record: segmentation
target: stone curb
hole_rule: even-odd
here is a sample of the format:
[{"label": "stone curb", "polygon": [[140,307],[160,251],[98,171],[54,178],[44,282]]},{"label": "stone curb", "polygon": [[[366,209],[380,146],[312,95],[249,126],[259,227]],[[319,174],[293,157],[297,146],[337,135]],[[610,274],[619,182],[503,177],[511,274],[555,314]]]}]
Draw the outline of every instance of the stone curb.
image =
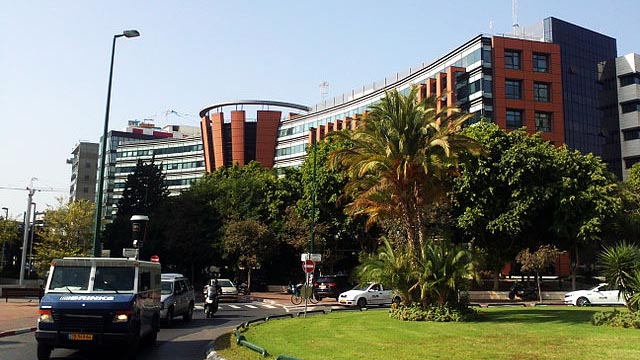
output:
[{"label": "stone curb", "polygon": [[36,327],[31,327],[33,328],[28,328],[12,330],[0,332],[0,338],[10,336],[22,334],[32,332],[36,330]]}]

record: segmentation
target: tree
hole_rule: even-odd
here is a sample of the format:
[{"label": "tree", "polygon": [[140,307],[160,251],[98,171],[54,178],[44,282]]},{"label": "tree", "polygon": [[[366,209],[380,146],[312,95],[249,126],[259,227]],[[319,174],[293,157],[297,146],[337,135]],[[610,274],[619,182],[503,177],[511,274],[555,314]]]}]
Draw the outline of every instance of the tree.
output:
[{"label": "tree", "polygon": [[521,249],[526,248],[529,241],[534,245],[537,239],[552,237],[550,232],[553,201],[560,178],[557,169],[557,149],[551,144],[542,140],[539,135],[530,136],[523,130],[506,132],[493,123],[481,122],[463,130],[466,135],[475,139],[484,146],[485,151],[481,156],[469,158],[462,166],[462,176],[455,179],[455,187],[451,194],[453,203],[453,214],[456,219],[460,237],[486,252],[485,265],[494,273],[494,289],[498,290],[498,278],[504,265],[513,259]]},{"label": "tree", "polygon": [[148,164],[139,159],[133,173],[128,175],[123,193],[117,204],[117,213],[113,222],[107,225],[105,231],[105,239],[106,245],[111,251],[111,256],[121,256],[123,247],[132,247],[130,218],[134,215],[147,215],[150,219],[149,227],[155,221],[153,217],[155,211],[159,209],[162,204],[167,198],[169,193],[168,188],[165,182],[165,177],[159,166],[156,165],[153,158]]},{"label": "tree", "polygon": [[522,265],[522,271],[527,272],[531,272],[535,274],[536,281],[540,303],[543,301],[542,297],[540,281],[540,274],[547,269],[550,265],[554,264],[561,252],[553,245],[542,245],[533,253],[526,249],[522,250],[516,257],[516,261]]},{"label": "tree", "polygon": [[226,251],[234,255],[238,260],[238,264],[241,269],[246,269],[247,275],[247,285],[251,289],[251,276],[252,268],[259,266],[264,259],[268,257],[275,246],[274,239],[271,235],[267,226],[259,221],[253,219],[243,220],[234,220],[228,222],[225,227],[224,234],[224,247]]},{"label": "tree", "polygon": [[14,220],[4,219],[0,219],[0,250],[3,258],[1,260],[0,267],[4,273],[7,263],[11,264],[11,261],[8,260],[12,258],[13,253],[20,247],[19,242],[20,237],[20,233],[19,229],[20,227],[18,222]]},{"label": "tree", "polygon": [[576,269],[579,262],[579,251],[585,247],[601,239],[601,235],[605,224],[613,219],[615,214],[621,209],[621,201],[617,193],[617,186],[613,179],[613,175],[606,170],[606,165],[597,157],[592,154],[582,154],[576,150],[569,150],[565,145],[559,149],[557,173],[561,176],[554,204],[552,230],[555,234],[560,246],[569,250],[572,257],[571,266],[572,289],[576,289]]},{"label": "tree", "polygon": [[598,256],[599,261],[602,268],[602,274],[606,279],[610,285],[614,285],[618,288],[620,293],[624,298],[629,311],[638,311],[640,308],[640,248],[635,244],[624,241],[612,246],[605,246]]},{"label": "tree", "polygon": [[367,214],[367,227],[383,219],[398,219],[407,242],[396,246],[407,246],[412,252],[420,249],[427,239],[425,232],[425,209],[431,204],[446,201],[445,195],[449,191],[451,176],[455,175],[459,157],[464,152],[479,153],[480,147],[477,142],[459,133],[460,127],[472,116],[453,109],[436,110],[433,97],[428,102],[418,101],[418,88],[414,86],[406,96],[396,90],[390,91],[362,117],[357,130],[336,132],[336,136],[347,139],[351,143],[351,147],[338,149],[330,154],[330,160],[333,166],[339,165],[344,166],[349,179],[344,191],[354,199],[349,205],[350,214]]},{"label": "tree", "polygon": [[94,204],[86,200],[70,201],[64,204],[62,198],[58,198],[59,206],[57,209],[46,209],[44,217],[44,226],[37,231],[38,236],[41,238],[41,242],[34,245],[34,257],[36,265],[36,271],[41,275],[48,271],[51,260],[68,256],[88,256],[91,252],[93,229],[93,221],[95,208]]}]

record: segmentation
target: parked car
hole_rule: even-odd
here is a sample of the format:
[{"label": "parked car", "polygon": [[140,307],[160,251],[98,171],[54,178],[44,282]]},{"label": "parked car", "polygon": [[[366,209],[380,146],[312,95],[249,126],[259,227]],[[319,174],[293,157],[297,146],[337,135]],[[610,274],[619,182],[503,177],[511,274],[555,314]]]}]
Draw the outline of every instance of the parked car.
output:
[{"label": "parked car", "polygon": [[340,294],[338,302],[342,305],[355,306],[363,308],[370,304],[371,305],[382,305],[394,303],[400,303],[401,299],[393,290],[384,288],[382,284],[376,283],[369,283],[362,286],[357,286],[350,290]]},{"label": "parked car", "polygon": [[314,283],[315,292],[316,290],[315,296],[317,300],[321,300],[324,298],[335,298],[337,302],[339,299],[339,295],[344,292],[351,289],[353,286],[349,281],[347,276],[339,275],[331,275],[327,276],[322,276],[317,279]]},{"label": "parked car", "polygon": [[238,300],[238,290],[235,284],[229,279],[217,279],[218,285],[221,291],[220,292],[219,299],[224,300],[226,299],[236,301]]},{"label": "parked car", "polygon": [[619,290],[609,286],[607,283],[600,283],[600,284],[588,290],[579,290],[570,292],[564,295],[564,304],[579,306],[600,305],[625,305],[625,300]]},{"label": "parked car", "polygon": [[171,273],[161,274],[161,304],[160,318],[166,325],[171,326],[175,317],[182,316],[185,322],[191,321],[195,304],[195,300],[194,291],[188,279],[181,274]]}]

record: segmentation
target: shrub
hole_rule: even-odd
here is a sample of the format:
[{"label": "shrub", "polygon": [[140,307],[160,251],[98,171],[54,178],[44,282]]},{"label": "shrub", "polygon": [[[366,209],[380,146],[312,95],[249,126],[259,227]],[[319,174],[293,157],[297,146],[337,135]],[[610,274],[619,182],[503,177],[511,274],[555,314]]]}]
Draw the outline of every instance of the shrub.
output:
[{"label": "shrub", "polygon": [[636,311],[631,312],[627,311],[619,311],[615,309],[611,312],[600,312],[596,313],[592,316],[591,323],[597,326],[605,326],[627,328],[631,328],[640,329],[640,312]]},{"label": "shrub", "polygon": [[423,307],[416,303],[409,305],[402,305],[398,306],[394,304],[391,308],[389,314],[390,317],[404,321],[421,321],[444,322],[461,322],[473,320],[477,318],[477,314],[476,310],[463,306],[453,306],[448,303],[443,305],[433,304]]}]

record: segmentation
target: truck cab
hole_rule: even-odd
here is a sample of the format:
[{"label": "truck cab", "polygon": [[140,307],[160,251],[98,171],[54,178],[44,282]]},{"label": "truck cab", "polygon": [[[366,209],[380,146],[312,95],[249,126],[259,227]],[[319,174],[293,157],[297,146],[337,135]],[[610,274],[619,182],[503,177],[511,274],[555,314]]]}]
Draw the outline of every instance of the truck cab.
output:
[{"label": "truck cab", "polygon": [[49,360],[53,348],[84,349],[114,347],[126,353],[128,357],[135,358],[141,339],[146,338],[151,343],[155,342],[159,328],[161,274],[160,263],[123,258],[76,258],[53,259],[45,288],[45,294],[40,303],[38,321],[35,336],[38,343],[37,355],[40,360]]}]

